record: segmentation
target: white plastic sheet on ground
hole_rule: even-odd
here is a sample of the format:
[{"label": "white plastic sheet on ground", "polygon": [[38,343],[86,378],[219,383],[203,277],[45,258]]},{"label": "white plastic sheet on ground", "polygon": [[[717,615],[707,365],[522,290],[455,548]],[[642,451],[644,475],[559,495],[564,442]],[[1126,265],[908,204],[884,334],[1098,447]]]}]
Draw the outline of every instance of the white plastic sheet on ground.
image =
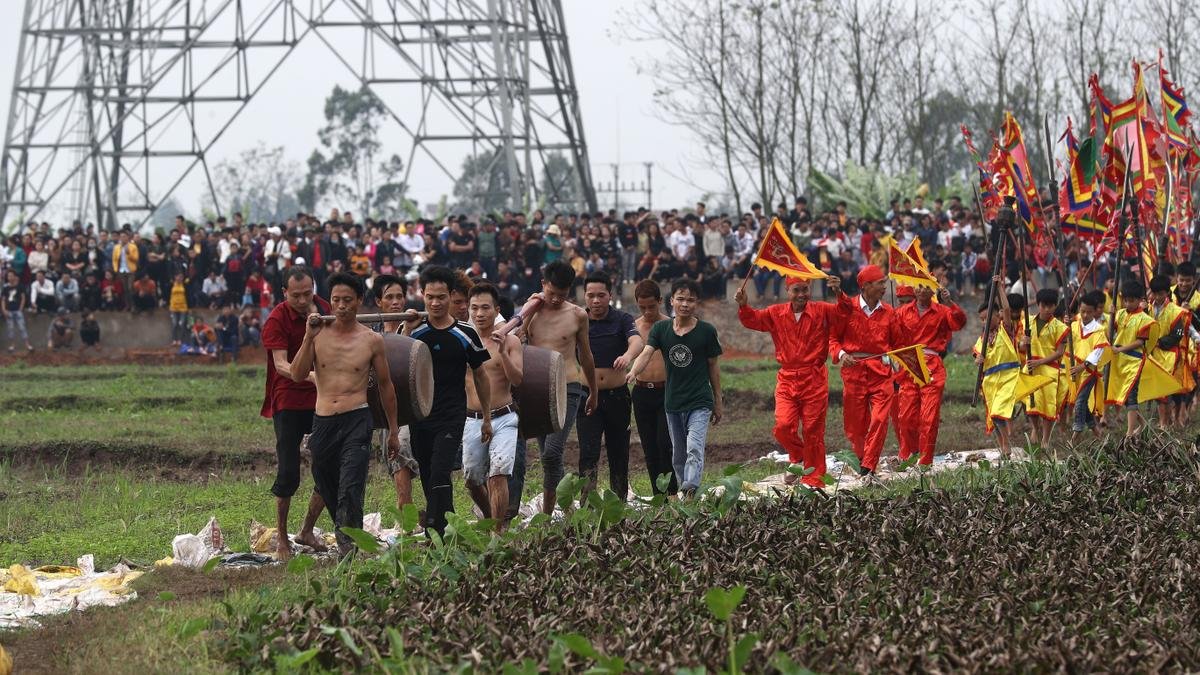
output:
[{"label": "white plastic sheet on ground", "polygon": [[80,557],[75,567],[48,566],[31,570],[21,565],[14,565],[0,572],[0,630],[39,625],[36,617],[75,611],[97,606],[115,606],[136,598],[138,594],[128,585],[141,575],[142,571],[132,571],[122,563],[105,572],[94,572],[91,554]]},{"label": "white plastic sheet on ground", "polygon": [[[1001,461],[999,449],[986,449],[935,455],[933,465],[923,470],[928,474],[938,473],[959,468],[985,459],[994,464]],[[857,490],[869,484],[866,477],[854,474],[831,454],[826,457],[827,473],[838,481],[824,488],[827,493],[836,490]],[[777,491],[786,493],[794,487],[786,485],[785,478],[789,475],[785,472],[773,475],[756,482],[744,482],[741,499],[747,499],[775,495]],[[881,458],[880,466],[874,478],[881,482],[918,476],[918,469],[915,465],[902,472],[893,470],[899,466],[899,460],[894,457]],[[769,461],[784,464],[790,464],[789,456],[780,452],[771,452],[759,461]],[[1021,449],[1014,449],[1011,461],[1025,461],[1029,458]],[[715,486],[708,493],[716,497],[723,492],[724,486]]]}]

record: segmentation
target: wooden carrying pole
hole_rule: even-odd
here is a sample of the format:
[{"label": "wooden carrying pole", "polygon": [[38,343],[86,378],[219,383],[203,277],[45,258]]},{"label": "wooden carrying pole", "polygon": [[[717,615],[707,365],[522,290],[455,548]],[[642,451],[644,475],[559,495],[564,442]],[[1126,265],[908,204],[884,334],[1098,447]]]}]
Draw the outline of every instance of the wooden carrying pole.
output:
[{"label": "wooden carrying pole", "polygon": [[[399,313],[385,313],[363,314],[357,315],[356,320],[360,323],[372,323],[408,321],[417,318],[426,318],[427,312],[412,310]],[[318,317],[321,322],[330,323],[336,320],[336,317],[332,315],[322,315]]]},{"label": "wooden carrying pole", "polygon": [[502,337],[507,335],[533,317],[544,305],[544,301],[540,298],[535,298],[528,301],[518,314],[494,331],[494,333]]}]

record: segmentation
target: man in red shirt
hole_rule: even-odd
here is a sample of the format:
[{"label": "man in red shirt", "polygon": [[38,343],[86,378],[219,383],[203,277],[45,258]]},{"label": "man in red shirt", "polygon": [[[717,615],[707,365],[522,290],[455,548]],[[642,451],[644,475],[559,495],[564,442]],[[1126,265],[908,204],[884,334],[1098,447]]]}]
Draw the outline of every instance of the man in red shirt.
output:
[{"label": "man in red shirt", "polygon": [[[291,555],[287,524],[291,498],[298,489],[300,481],[300,446],[304,436],[311,432],[317,393],[312,377],[299,383],[291,380],[291,365],[303,342],[308,314],[313,311],[329,314],[329,304],[314,295],[314,280],[308,267],[294,266],[287,269],[284,278],[285,300],[271,311],[262,329],[262,345],[268,351],[266,389],[261,415],[273,419],[276,441],[277,475],[271,492],[276,496],[278,541],[277,552],[279,559],[288,560]],[[297,542],[323,552],[327,548],[313,535],[313,526],[326,504],[314,488],[302,527],[296,537]]]},{"label": "man in red shirt", "polygon": [[948,289],[943,285],[938,292],[940,304],[932,303],[934,290],[921,286],[915,290],[916,300],[895,310],[895,314],[901,333],[909,344],[922,344],[931,379],[930,383],[920,388],[908,374],[901,375],[899,424],[897,428],[900,439],[900,460],[908,459],[911,453],[919,449],[921,465],[932,465],[940,420],[940,410],[946,375],[942,359],[952,334],[965,326],[966,316],[963,310],[951,301]]},{"label": "man in red shirt", "polygon": [[[780,365],[775,393],[775,418],[774,437],[786,451],[791,462],[812,470],[802,481],[812,487],[822,487],[826,464],[825,428],[828,403],[828,378],[825,363],[827,357],[831,330],[839,318],[839,306],[845,314],[852,309],[849,298],[840,290],[841,280],[837,275],[828,277],[829,288],[838,296],[838,304],[810,301],[810,281],[793,278],[787,280],[789,301],[759,310],[749,307],[744,289],[739,289],[734,298],[738,305],[738,318],[747,329],[770,333],[775,347],[775,358]],[[786,480],[793,485],[797,478],[790,473]]]},{"label": "man in red shirt", "polygon": [[889,414],[894,396],[893,372],[888,362],[880,358],[870,358],[905,345],[892,307],[882,302],[887,281],[882,269],[875,265],[867,265],[858,273],[857,280],[862,293],[854,299],[831,335],[830,350],[834,355],[834,362],[840,364],[843,383],[843,415],[845,432],[860,463],[862,474],[874,474],[886,435]]}]

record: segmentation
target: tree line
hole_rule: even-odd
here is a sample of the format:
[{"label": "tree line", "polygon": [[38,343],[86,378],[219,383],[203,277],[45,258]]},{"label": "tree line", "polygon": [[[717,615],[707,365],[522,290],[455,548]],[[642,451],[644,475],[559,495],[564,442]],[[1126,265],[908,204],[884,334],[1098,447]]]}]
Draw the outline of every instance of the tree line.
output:
[{"label": "tree line", "polygon": [[1154,60],[1162,48],[1164,64],[1178,84],[1194,82],[1200,68],[1200,42],[1188,38],[1200,32],[1200,3],[1187,0],[982,0],[951,2],[932,0],[650,0],[625,17],[630,39],[654,41],[654,55],[644,66],[656,79],[656,108],[664,120],[690,128],[709,155],[704,161],[720,170],[739,212],[753,201],[771,205],[792,195],[805,194],[814,175],[842,176],[859,166],[890,174],[914,172],[935,189],[961,178],[970,165],[958,128],[965,123],[978,131],[997,128],[1006,109],[1026,125],[1039,185],[1047,181],[1041,132],[1043,116],[1049,116],[1056,140],[1069,115],[1086,130],[1089,74],[1095,73],[1114,102],[1130,96],[1131,59]]}]

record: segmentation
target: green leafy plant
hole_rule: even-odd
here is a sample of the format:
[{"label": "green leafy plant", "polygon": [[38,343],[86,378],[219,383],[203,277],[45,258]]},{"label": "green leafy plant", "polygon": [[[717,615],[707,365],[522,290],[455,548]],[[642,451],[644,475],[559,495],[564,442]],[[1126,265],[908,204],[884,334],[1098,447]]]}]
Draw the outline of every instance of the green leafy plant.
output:
[{"label": "green leafy plant", "polygon": [[707,591],[704,598],[707,607],[714,618],[724,623],[728,649],[728,674],[741,673],[759,639],[758,634],[750,633],[735,641],[732,624],[732,615],[745,598],[747,589],[742,584],[729,589],[713,588]]}]

